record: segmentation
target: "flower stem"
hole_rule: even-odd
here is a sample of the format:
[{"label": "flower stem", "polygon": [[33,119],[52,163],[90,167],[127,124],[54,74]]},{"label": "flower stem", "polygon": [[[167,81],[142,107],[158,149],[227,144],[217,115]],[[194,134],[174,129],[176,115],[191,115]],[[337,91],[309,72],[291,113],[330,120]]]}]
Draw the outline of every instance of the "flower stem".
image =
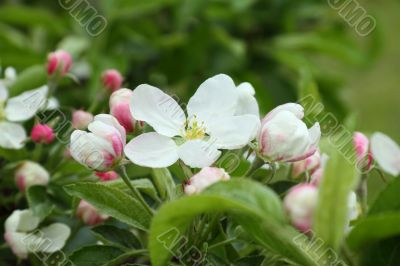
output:
[{"label": "flower stem", "polygon": [[260,168],[266,163],[261,159],[262,158],[256,157],[254,161],[252,163],[250,168],[249,169],[245,174],[245,176],[250,177]]},{"label": "flower stem", "polygon": [[359,185],[357,189],[357,193],[359,197],[360,201],[361,208],[363,216],[364,215],[366,215],[368,209],[367,200],[367,175],[365,174],[364,173],[361,177],[361,179]]},{"label": "flower stem", "polygon": [[121,177],[133,194],[140,202],[143,206],[149,213],[149,214],[153,215],[153,211],[146,202],[140,193],[131,183],[126,171],[126,169],[124,165],[123,164],[120,168],[122,173]]}]

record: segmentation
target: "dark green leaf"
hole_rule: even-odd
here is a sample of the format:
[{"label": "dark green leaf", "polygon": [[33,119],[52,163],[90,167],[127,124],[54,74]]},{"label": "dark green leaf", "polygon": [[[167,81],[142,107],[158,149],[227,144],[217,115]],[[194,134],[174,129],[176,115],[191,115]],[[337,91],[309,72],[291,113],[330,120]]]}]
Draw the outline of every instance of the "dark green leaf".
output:
[{"label": "dark green leaf", "polygon": [[101,225],[91,229],[96,235],[103,243],[110,245],[116,245],[122,249],[127,248],[133,249],[133,248],[137,249],[141,246],[140,242],[133,233],[128,230],[109,225]]},{"label": "dark green leaf", "polygon": [[27,198],[29,205],[29,207],[34,213],[37,216],[42,220],[48,216],[54,208],[54,206],[50,200],[47,195],[46,188],[47,187],[41,186],[32,186],[28,188],[27,193]]},{"label": "dark green leaf", "polygon": [[100,266],[104,265],[108,262],[123,254],[123,251],[113,246],[96,245],[94,246],[88,246],[78,250],[71,254],[69,260],[75,264],[73,265],[80,266]]},{"label": "dark green leaf", "polygon": [[380,213],[388,211],[396,211],[400,210],[400,199],[399,195],[400,189],[400,178],[397,178],[387,185],[385,189],[381,192],[375,201],[372,205],[369,211],[368,215],[371,215]]}]

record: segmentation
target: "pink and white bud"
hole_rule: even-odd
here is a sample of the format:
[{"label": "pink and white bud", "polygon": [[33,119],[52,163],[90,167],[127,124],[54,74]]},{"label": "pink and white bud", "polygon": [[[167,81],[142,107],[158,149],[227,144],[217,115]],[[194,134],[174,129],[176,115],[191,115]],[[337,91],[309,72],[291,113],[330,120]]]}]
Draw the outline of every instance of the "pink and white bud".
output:
[{"label": "pink and white bud", "polygon": [[366,170],[369,170],[371,166],[372,162],[372,156],[369,150],[369,141],[368,139],[363,133],[359,132],[355,132],[353,135],[353,143],[356,153],[357,165]]},{"label": "pink and white bud", "polygon": [[230,178],[229,174],[225,172],[225,170],[221,168],[210,167],[206,167],[201,170],[201,171],[190,178],[190,179],[185,186],[184,191],[187,195],[197,194],[201,192],[209,186],[217,182],[229,180]]},{"label": "pink and white bud", "polygon": [[71,55],[67,52],[63,50],[58,50],[54,52],[53,52],[48,55],[48,60],[47,71],[49,75],[57,74],[61,76],[65,76],[70,70],[72,66],[72,59]]},{"label": "pink and white bud", "polygon": [[319,124],[315,122],[314,126],[308,129],[305,123],[301,120],[304,115],[304,110],[301,105],[293,103],[289,103],[277,107],[267,114],[265,118],[262,120],[261,131],[258,138],[259,144],[259,154],[268,160],[273,161],[293,162],[305,159],[312,155],[316,152],[321,133]]},{"label": "pink and white bud", "polygon": [[327,154],[323,153],[320,158],[320,163],[318,167],[312,172],[311,177],[310,184],[314,185],[315,186],[319,186],[320,183],[323,177],[325,169],[329,159],[329,157]]},{"label": "pink and white bud", "polygon": [[126,132],[133,132],[135,128],[136,121],[133,117],[130,110],[130,101],[133,91],[125,88],[114,91],[112,94],[109,101],[110,109],[110,113],[118,120],[121,125],[125,128]]},{"label": "pink and white bud", "polygon": [[107,172],[95,172],[95,175],[98,176],[100,180],[104,182],[108,181],[112,181],[113,180],[118,179],[119,176],[118,175],[115,171],[109,171]]},{"label": "pink and white bud", "polygon": [[103,222],[110,217],[97,211],[95,207],[89,203],[83,200],[81,200],[78,206],[77,211],[77,217],[83,221],[86,225],[95,225],[99,224]]},{"label": "pink and white bud", "polygon": [[48,144],[52,143],[55,137],[55,135],[52,128],[50,126],[43,124],[37,124],[32,128],[31,135],[31,139],[36,143]]},{"label": "pink and white bud", "polygon": [[72,157],[81,164],[97,171],[107,171],[117,166],[123,157],[123,150],[126,143],[126,134],[124,129],[113,116],[105,114],[101,114],[94,117],[94,121],[89,124],[88,128],[91,133],[80,130],[75,130],[71,136],[70,149]]},{"label": "pink and white bud", "polygon": [[106,88],[112,92],[113,92],[118,89],[120,89],[123,81],[123,78],[119,71],[115,69],[110,69],[105,71],[104,71],[101,78],[104,86]]},{"label": "pink and white bud", "polygon": [[86,129],[88,125],[92,122],[94,117],[93,116],[91,113],[83,111],[84,110],[76,110],[78,111],[74,111],[72,115],[72,126],[76,129],[82,129],[80,130]]},{"label": "pink and white bud", "polygon": [[293,164],[293,168],[292,173],[293,177],[297,177],[302,174],[306,172],[308,172],[311,174],[313,174],[315,170],[319,167],[321,158],[321,154],[318,148],[317,150],[313,155],[309,157],[304,160],[294,162]]},{"label": "pink and white bud", "polygon": [[306,232],[312,228],[314,211],[317,205],[318,195],[318,190],[315,186],[308,184],[299,184],[294,187],[289,191],[284,200],[284,205],[287,212],[290,220],[295,227],[302,232]]},{"label": "pink and white bud", "polygon": [[18,187],[20,191],[24,191],[29,187],[33,185],[47,185],[49,181],[49,174],[46,169],[45,169],[40,165],[34,162],[29,161],[25,161],[18,167],[15,173],[15,180]]}]

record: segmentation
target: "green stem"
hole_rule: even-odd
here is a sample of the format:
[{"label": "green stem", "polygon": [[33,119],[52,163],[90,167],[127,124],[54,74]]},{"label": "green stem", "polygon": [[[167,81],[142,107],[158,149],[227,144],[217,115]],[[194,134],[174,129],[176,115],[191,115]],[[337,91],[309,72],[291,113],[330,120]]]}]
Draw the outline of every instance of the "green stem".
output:
[{"label": "green stem", "polygon": [[146,249],[141,249],[137,250],[133,250],[121,255],[118,257],[114,259],[107,263],[107,265],[111,266],[116,265],[120,265],[127,260],[132,257],[135,256],[148,253],[148,250]]},{"label": "green stem", "polygon": [[122,172],[122,174],[121,176],[123,180],[136,198],[138,199],[143,206],[149,213],[151,215],[155,214],[153,212],[153,211],[146,202],[140,193],[131,183],[126,171],[126,169],[124,165],[123,164],[120,168]]},{"label": "green stem", "polygon": [[262,158],[256,157],[248,171],[245,174],[245,176],[250,177],[260,168],[266,163],[261,159]]},{"label": "green stem", "polygon": [[361,179],[359,185],[357,189],[357,193],[360,200],[360,203],[363,216],[364,215],[366,214],[368,209],[367,200],[367,175],[365,174],[364,173],[361,177]]},{"label": "green stem", "polygon": [[212,245],[208,248],[209,250],[220,246],[223,245],[231,243],[237,240],[237,238],[230,238],[225,240]]}]

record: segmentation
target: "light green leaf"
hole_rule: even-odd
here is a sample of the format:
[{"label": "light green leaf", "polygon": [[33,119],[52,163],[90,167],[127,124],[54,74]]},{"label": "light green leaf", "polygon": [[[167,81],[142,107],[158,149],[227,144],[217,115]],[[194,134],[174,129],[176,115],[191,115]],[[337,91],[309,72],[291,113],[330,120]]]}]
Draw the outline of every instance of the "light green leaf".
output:
[{"label": "light green leaf", "polygon": [[[139,179],[131,180],[130,183],[140,191],[146,194],[152,198],[158,201],[158,197],[157,192],[152,182],[148,179],[142,178],[144,179]],[[104,182],[105,185],[119,190],[123,190],[125,192],[130,194],[131,192],[130,190],[122,179],[118,179],[112,181]]]},{"label": "light green leaf", "polygon": [[172,200],[176,198],[177,198],[176,191],[176,186],[172,176],[168,168],[156,168],[152,170],[153,172],[153,181],[160,195],[163,200]]},{"label": "light green leaf", "polygon": [[384,212],[391,211],[399,211],[400,209],[400,199],[399,195],[400,189],[400,178],[395,178],[392,182],[388,184],[385,188],[379,195],[375,201],[372,205],[368,213],[368,215],[372,215]]},{"label": "light green leaf", "polygon": [[106,186],[108,185],[93,183],[77,183],[79,184],[68,185],[63,188],[72,196],[86,200],[103,213],[111,216],[119,220],[139,229],[145,230],[149,227],[151,216],[141,204],[139,201],[125,193],[117,189]]},{"label": "light green leaf", "polygon": [[47,187],[41,186],[32,186],[28,188],[27,193],[27,198],[29,206],[29,207],[37,217],[38,217],[42,220],[48,216],[54,208],[54,206],[50,200],[47,195],[46,188]]},{"label": "light green leaf", "polygon": [[355,166],[351,163],[352,159],[345,158],[341,152],[343,149],[336,150],[331,154],[319,188],[319,195],[318,204],[314,219],[314,229],[316,234],[324,240],[326,244],[336,250],[338,250],[343,240],[348,212],[348,200],[350,193],[354,188],[358,181],[358,177]]},{"label": "light green leaf", "polygon": [[218,183],[212,186],[202,194],[194,196],[188,196],[166,204],[161,208],[154,218],[151,227],[149,245],[152,265],[157,266],[166,265],[170,259],[174,254],[179,256],[178,244],[183,238],[186,230],[193,218],[200,214],[214,212],[225,212],[234,216],[250,235],[252,235],[259,243],[272,252],[276,253],[302,265],[316,265],[312,258],[313,254],[308,254],[304,251],[293,240],[298,234],[291,228],[287,224],[279,197],[271,190],[254,181],[242,179],[235,179]]},{"label": "light green leaf", "polygon": [[36,65],[30,67],[26,69],[18,75],[17,79],[13,84],[10,89],[10,92],[13,96],[22,93],[23,91],[30,90],[37,88],[43,85],[47,84],[47,74],[44,65]]}]

